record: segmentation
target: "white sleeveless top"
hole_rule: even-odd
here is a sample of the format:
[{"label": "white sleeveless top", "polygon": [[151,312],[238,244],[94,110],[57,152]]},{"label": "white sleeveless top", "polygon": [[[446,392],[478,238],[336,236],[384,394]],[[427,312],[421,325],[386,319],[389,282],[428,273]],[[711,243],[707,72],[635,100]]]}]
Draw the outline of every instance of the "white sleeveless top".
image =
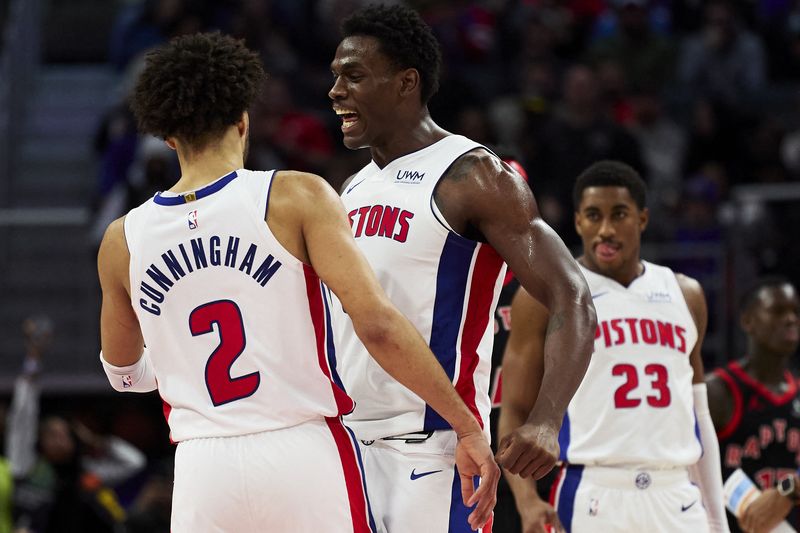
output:
[{"label": "white sleeveless top", "polygon": [[124,225],[130,256],[131,298],[151,357],[173,442],[200,437],[232,436],[288,427],[313,419],[351,412],[354,403],[344,392],[336,371],[326,291],[313,271],[283,248],[264,221],[273,173],[237,170],[194,192],[180,195],[159,194],[127,214]]},{"label": "white sleeveless top", "polygon": [[[428,343],[467,405],[487,430],[490,407],[488,392],[494,325],[493,316],[505,271],[505,263],[490,246],[461,237],[449,229],[433,203],[433,191],[443,174],[457,158],[480,145],[462,136],[451,135],[423,149],[396,159],[381,170],[373,160],[350,181],[342,195],[356,241],[392,302],[404,313]],[[336,320],[340,358],[340,373],[348,391],[357,402],[356,409],[346,420],[360,439],[369,440],[413,432],[450,428],[446,421],[417,396],[386,373],[370,356],[355,334],[350,320],[345,314]]]},{"label": "white sleeveless top", "polygon": [[694,464],[702,453],[694,410],[692,384],[693,372],[689,356],[698,339],[697,329],[675,275],[669,268],[642,261],[645,271],[627,287],[580,266],[591,290],[598,320],[593,355],[585,377],[569,405],[559,438],[562,459],[574,464],[663,469]]}]

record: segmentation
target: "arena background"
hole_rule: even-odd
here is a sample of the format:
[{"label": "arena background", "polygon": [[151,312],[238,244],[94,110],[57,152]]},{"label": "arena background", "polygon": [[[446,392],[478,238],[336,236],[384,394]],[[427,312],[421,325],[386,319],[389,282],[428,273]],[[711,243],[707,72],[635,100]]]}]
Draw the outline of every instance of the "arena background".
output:
[{"label": "arena background", "polygon": [[[708,370],[744,353],[736,319],[737,298],[756,275],[779,272],[799,282],[800,173],[800,2],[793,0],[741,0],[724,4],[695,0],[488,0],[484,2],[410,1],[433,27],[443,46],[444,70],[441,89],[431,102],[432,117],[442,125],[521,159],[544,214],[574,250],[578,243],[571,225],[570,185],[578,170],[597,156],[622,158],[638,167],[650,184],[653,221],[645,236],[644,257],[699,278],[707,294],[710,323],[703,354]],[[54,340],[42,363],[43,411],[74,415],[98,431],[119,434],[140,447],[154,462],[170,451],[157,394],[137,397],[112,393],[98,363],[99,294],[95,263],[97,245],[106,223],[177,179],[176,160],[160,141],[138,137],[124,101],[145,49],[180,33],[217,29],[243,38],[260,53],[271,76],[252,118],[250,168],[290,168],[318,172],[336,186],[368,160],[368,153],[346,151],[326,94],[332,81],[328,66],[337,44],[338,21],[363,3],[354,0],[5,0],[0,3],[0,392],[7,401],[24,356],[23,319],[45,315],[53,322]],[[570,117],[578,117],[590,126],[575,126]]]}]

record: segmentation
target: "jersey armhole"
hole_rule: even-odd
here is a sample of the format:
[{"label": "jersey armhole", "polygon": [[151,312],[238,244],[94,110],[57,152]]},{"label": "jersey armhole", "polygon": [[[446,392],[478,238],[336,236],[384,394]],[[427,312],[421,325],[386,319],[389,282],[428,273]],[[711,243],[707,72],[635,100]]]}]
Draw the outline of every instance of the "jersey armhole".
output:
[{"label": "jersey armhole", "polygon": [[743,413],[743,401],[741,392],[737,384],[730,374],[722,368],[718,368],[714,372],[726,385],[732,396],[733,400],[733,412],[730,419],[717,433],[719,439],[729,438],[739,426]]},{"label": "jersey armhole", "polygon": [[268,178],[269,181],[266,187],[266,196],[265,203],[263,211],[263,219],[266,224],[269,207],[269,202],[271,194],[271,189],[274,182],[274,179],[277,172],[278,171],[274,170],[269,173]]}]

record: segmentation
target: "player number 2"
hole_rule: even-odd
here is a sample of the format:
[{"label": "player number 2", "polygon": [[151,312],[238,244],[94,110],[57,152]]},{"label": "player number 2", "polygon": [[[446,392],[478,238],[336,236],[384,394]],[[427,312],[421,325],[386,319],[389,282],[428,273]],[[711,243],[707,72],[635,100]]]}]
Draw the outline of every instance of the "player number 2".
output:
[{"label": "player number 2", "polygon": [[234,378],[230,374],[232,365],[245,349],[246,340],[241,311],[234,301],[220,300],[201,305],[192,311],[189,318],[190,330],[193,336],[213,333],[215,323],[220,340],[217,347],[208,358],[205,370],[205,378],[207,389],[215,407],[250,396],[256,391],[260,383],[260,373],[256,372]]},{"label": "player number 2", "polygon": [[[671,394],[668,384],[668,372],[666,366],[659,364],[647,364],[644,369],[644,375],[651,377],[649,394],[645,397],[649,406],[663,408],[669,406],[671,402]],[[612,369],[612,376],[625,376],[625,381],[615,390],[614,399],[616,408],[632,408],[640,405],[642,399],[628,396],[630,393],[639,387],[639,377],[637,368],[631,364],[617,364]]]}]

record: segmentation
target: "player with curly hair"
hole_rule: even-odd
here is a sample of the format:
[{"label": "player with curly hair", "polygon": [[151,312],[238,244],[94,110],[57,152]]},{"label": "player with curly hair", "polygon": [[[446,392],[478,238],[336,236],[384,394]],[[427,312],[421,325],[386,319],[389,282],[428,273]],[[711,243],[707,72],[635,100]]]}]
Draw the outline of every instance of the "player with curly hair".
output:
[{"label": "player with curly hair", "polygon": [[161,192],[109,226],[99,252],[98,267],[103,294],[101,317],[101,362],[113,387],[118,391],[147,392],[157,389],[164,402],[172,440],[177,442],[171,531],[178,533],[204,531],[375,532],[356,443],[340,418],[355,407],[337,373],[335,348],[331,340],[330,290],[345,304],[361,338],[380,366],[441,411],[458,433],[457,463],[465,476],[482,476],[486,483],[476,491],[471,486],[461,494],[482,521],[490,515],[499,473],[480,427],[415,329],[389,301],[353,240],[340,200],[320,176],[292,171],[255,172],[243,168],[249,128],[248,111],[264,77],[259,57],[235,39],[215,33],[181,37],[149,54],[131,101],[141,131],[160,136],[178,153],[182,176],[169,191]]},{"label": "player with curly hair", "polygon": [[[439,87],[440,49],[431,30],[414,11],[401,5],[368,7],[353,14],[343,25],[343,34],[330,67],[335,78],[329,96],[342,122],[343,143],[350,149],[370,148],[372,161],[345,183],[341,191],[356,240],[391,299],[420,331],[486,433],[491,406],[488,395],[494,313],[507,264],[523,286],[550,310],[542,390],[527,422],[500,443],[497,459],[510,473],[540,478],[553,468],[558,454],[557,436],[565,410],[588,365],[595,328],[594,311],[587,284],[565,245],[541,218],[530,189],[518,173],[484,146],[438,127],[428,112],[427,103]],[[453,448],[457,438],[439,412],[369,360],[369,348],[360,343],[346,303],[342,303],[338,330],[343,382],[358,404],[347,420],[360,442],[372,501],[380,523],[389,531],[468,531],[469,527],[482,526],[456,496],[466,477],[454,466]]]}]

